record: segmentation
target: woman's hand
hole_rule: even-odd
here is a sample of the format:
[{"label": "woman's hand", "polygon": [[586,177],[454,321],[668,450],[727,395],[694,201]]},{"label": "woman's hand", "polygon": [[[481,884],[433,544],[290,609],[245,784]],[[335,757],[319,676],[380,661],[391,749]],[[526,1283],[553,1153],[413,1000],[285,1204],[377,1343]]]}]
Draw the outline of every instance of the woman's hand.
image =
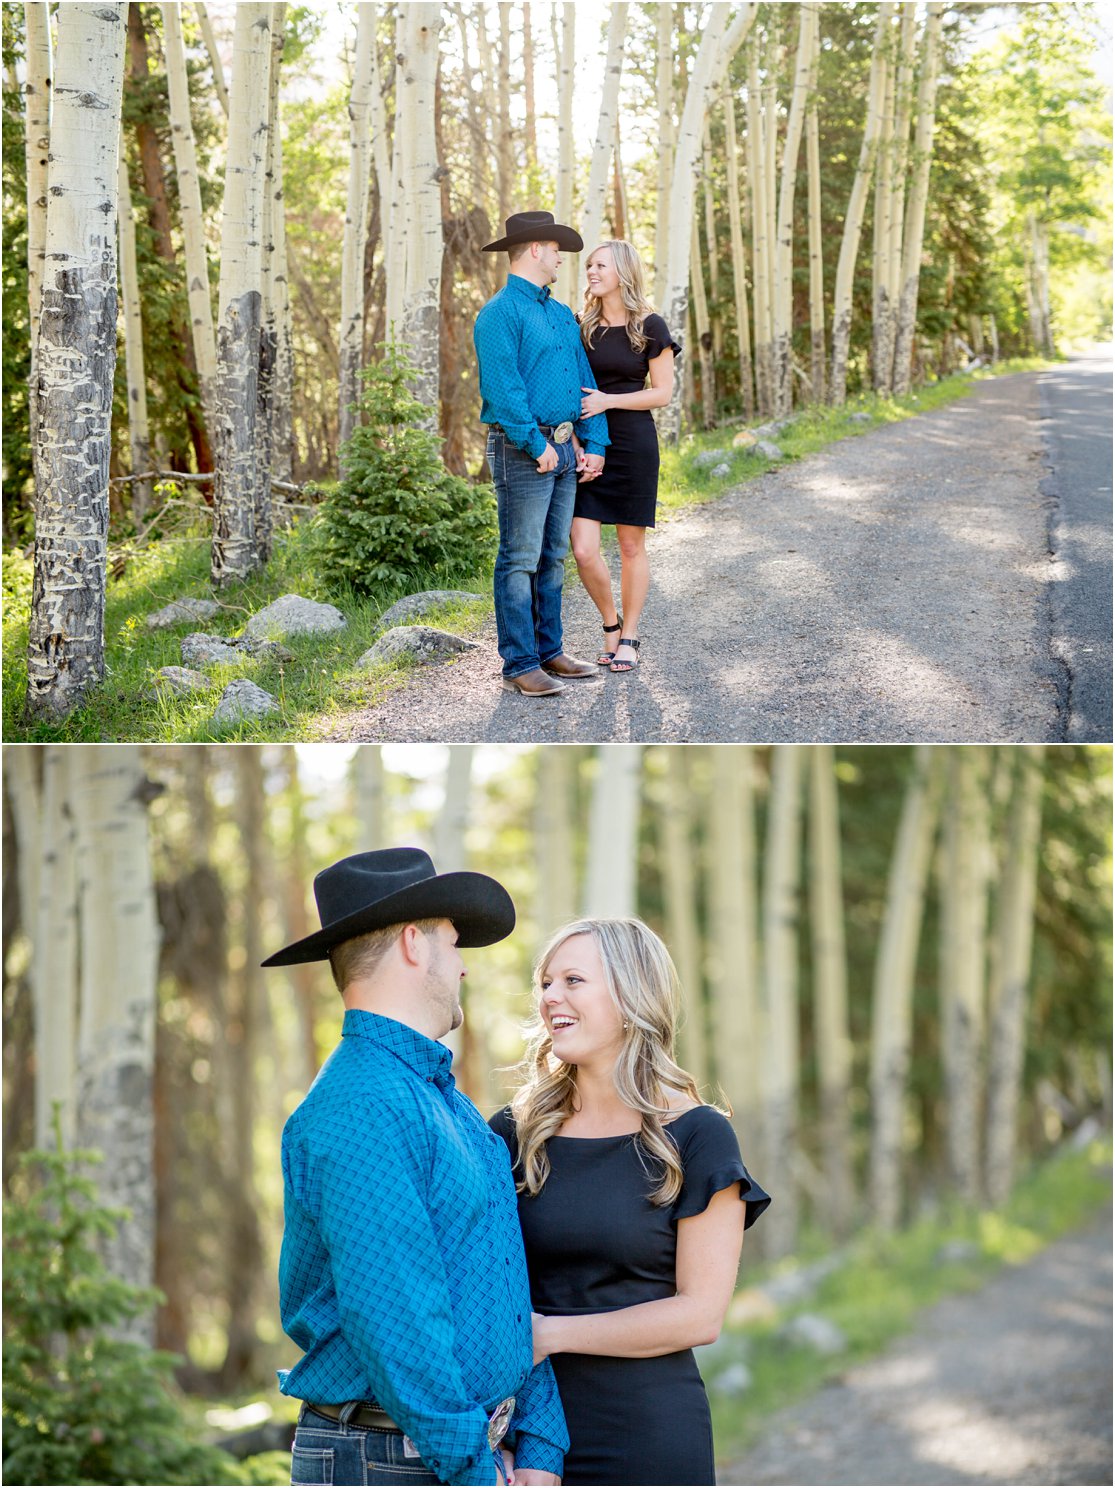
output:
[{"label": "woman's hand", "polygon": [[506,1483],[513,1488],[516,1483],[514,1468],[515,1464],[514,1452],[505,1445],[501,1445],[500,1450],[503,1461]]},{"label": "woman's hand", "polygon": [[610,396],[595,389],[582,387],[581,392],[586,395],[582,398],[581,417],[587,417],[605,412],[610,403]]},{"label": "woman's hand", "polygon": [[534,1362],[536,1366],[553,1351],[552,1331],[550,1327],[550,1319],[542,1315],[532,1312],[532,1323]]}]

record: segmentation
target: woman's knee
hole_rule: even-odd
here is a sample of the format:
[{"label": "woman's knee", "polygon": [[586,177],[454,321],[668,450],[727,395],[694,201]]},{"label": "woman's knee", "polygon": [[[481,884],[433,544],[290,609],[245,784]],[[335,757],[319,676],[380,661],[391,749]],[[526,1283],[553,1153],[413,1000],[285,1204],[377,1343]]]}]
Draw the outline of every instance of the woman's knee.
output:
[{"label": "woman's knee", "polygon": [[599,530],[579,530],[574,524],[570,539],[572,552],[579,568],[590,565],[601,557],[600,535]]},{"label": "woman's knee", "polygon": [[617,541],[622,557],[628,560],[640,557],[645,555],[646,530],[642,528],[630,527],[617,527]]}]

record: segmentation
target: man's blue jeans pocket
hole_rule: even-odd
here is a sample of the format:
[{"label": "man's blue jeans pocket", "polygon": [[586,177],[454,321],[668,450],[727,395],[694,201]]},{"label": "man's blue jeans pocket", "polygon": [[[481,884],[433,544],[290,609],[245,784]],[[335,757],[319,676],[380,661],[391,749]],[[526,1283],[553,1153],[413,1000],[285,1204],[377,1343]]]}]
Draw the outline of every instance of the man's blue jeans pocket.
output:
[{"label": "man's blue jeans pocket", "polygon": [[551,474],[556,478],[576,469],[576,451],[571,440],[561,444],[553,444],[552,446],[558,453],[558,464],[555,470]]}]

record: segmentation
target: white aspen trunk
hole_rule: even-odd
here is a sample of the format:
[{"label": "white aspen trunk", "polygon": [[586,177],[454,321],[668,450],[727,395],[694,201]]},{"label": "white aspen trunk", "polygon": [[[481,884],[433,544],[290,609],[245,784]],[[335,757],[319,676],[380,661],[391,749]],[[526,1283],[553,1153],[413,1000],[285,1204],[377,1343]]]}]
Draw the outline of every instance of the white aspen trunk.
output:
[{"label": "white aspen trunk", "polygon": [[290,296],[284,196],[281,100],[277,100],[274,121],[273,164],[271,178],[273,255],[271,281],[275,326],[275,362],[273,376],[272,439],[272,479],[290,483],[293,479],[293,334]]},{"label": "white aspen trunk", "polygon": [[[701,41],[692,66],[678,130],[669,204],[669,229],[666,252],[665,297],[660,309],[668,325],[676,329],[687,325],[688,311],[687,287],[690,279],[691,219],[693,215],[704,123],[708,109],[736,51],[743,43],[753,23],[756,9],[754,3],[741,4],[729,22],[727,4],[714,3],[710,8]],[[681,426],[681,391],[676,380],[671,402],[660,412],[659,431],[668,441],[677,442]]]},{"label": "white aspen trunk", "polygon": [[[707,259],[709,268],[709,285],[713,304],[718,306],[720,277],[719,251],[717,239],[715,206],[712,185],[713,165],[709,116],[706,112],[702,138],[702,184],[705,221],[705,238]],[[722,354],[723,322],[721,315],[715,314],[712,321],[713,357],[714,366]],[[709,111],[714,105],[710,99]]]},{"label": "white aspen trunk", "polygon": [[768,183],[758,64],[758,39],[752,45],[749,61],[747,109],[748,125],[746,144],[747,168],[751,196],[754,311],[755,372],[758,409],[761,416],[769,416],[773,411],[770,282],[769,270],[770,246],[767,237],[767,195],[772,183]]},{"label": "white aspen trunk", "polygon": [[469,819],[473,745],[456,745],[447,750],[447,763],[443,803],[434,825],[434,862],[439,873],[462,871],[466,867],[467,857],[465,838]]},{"label": "white aspen trunk", "polygon": [[797,1186],[798,1101],[799,1085],[797,941],[799,884],[801,856],[800,823],[801,762],[799,745],[778,745],[772,751],[763,905],[765,1053],[761,1071],[767,1163],[770,1171],[783,1173],[785,1180],[778,1220],[768,1238],[768,1253],[775,1258],[791,1253],[797,1245],[799,1214]]},{"label": "white aspen trunk", "polygon": [[339,402],[339,445],[346,444],[358,422],[355,408],[360,392],[359,376],[363,360],[364,326],[364,265],[367,237],[370,176],[372,91],[374,76],[376,15],[371,5],[357,6],[358,17],[355,56],[349,103],[349,173],[341,268],[341,296]]},{"label": "white aspen trunk", "polygon": [[739,185],[739,157],[735,113],[735,100],[730,85],[726,82],[723,93],[729,222],[736,318],[737,347],[740,372],[741,399],[745,418],[749,421],[754,417],[754,400],[750,322],[747,293],[746,260],[743,237],[742,207]]},{"label": "white aspen trunk", "polygon": [[411,389],[428,410],[426,425],[433,430],[438,424],[439,388],[439,316],[441,272],[444,249],[435,122],[435,98],[441,6],[436,3],[412,3],[404,7],[406,43],[403,93],[397,100],[396,129],[403,153],[402,178],[409,218],[402,312],[402,340],[416,368]]},{"label": "white aspen trunk", "polygon": [[[555,216],[558,222],[570,225],[573,209],[573,187],[575,164],[575,148],[573,134],[573,91],[576,61],[575,44],[575,4],[562,4],[562,25],[560,53],[555,41],[556,80],[558,100],[558,159],[556,183]],[[579,301],[579,291],[576,255],[564,255],[555,289],[556,294],[563,304],[573,305]],[[557,5],[554,13],[556,29]]]},{"label": "white aspen trunk", "polygon": [[384,769],[380,747],[376,745],[360,745],[356,750],[351,761],[351,779],[355,802],[355,815],[359,830],[358,851],[376,850],[386,845],[387,840],[385,823],[386,809]]},{"label": "white aspen trunk", "polygon": [[886,70],[886,41],[894,9],[893,0],[885,0],[879,9],[871,69],[864,131],[859,158],[846,214],[833,296],[830,402],[841,405],[846,399],[847,366],[851,332],[853,280],[867,196],[875,164],[876,146],[882,119]]},{"label": "white aspen trunk", "polygon": [[901,291],[895,340],[893,390],[896,395],[909,393],[925,216],[932,151],[941,31],[943,22],[944,0],[930,0],[926,13],[919,80],[911,183],[905,216],[901,277]]},{"label": "white aspen trunk", "polygon": [[838,798],[832,746],[816,745],[809,752],[810,774],[810,899],[820,1113],[829,1215],[834,1232],[841,1237],[850,1231],[854,1200],[850,1108],[852,1045],[849,1030]]},{"label": "white aspen trunk", "polygon": [[904,233],[904,207],[909,166],[912,84],[916,51],[916,6],[902,6],[895,94],[895,114],[893,136],[893,166],[891,178],[891,196],[888,217],[888,236],[885,254],[888,314],[883,352],[886,391],[894,392],[894,360],[902,283],[902,249]]},{"label": "white aspen trunk", "polygon": [[[138,746],[122,745],[84,747],[73,767],[71,799],[77,823],[77,869],[80,922],[80,1009],[77,1044],[78,1133],[80,1145],[101,1149],[106,1159],[97,1176],[100,1195],[104,1203],[131,1211],[106,1246],[106,1259],[113,1273],[134,1284],[151,1285],[154,1273],[154,1120],[153,1097],[154,1045],[159,940],[146,807],[148,785]],[[152,1342],[154,1315],[143,1314],[125,1326],[126,1336]]]},{"label": "white aspen trunk", "polygon": [[820,14],[819,10],[813,33],[813,48],[810,81],[810,101],[806,116],[806,139],[808,186],[808,225],[810,289],[811,398],[816,403],[824,403],[826,396],[826,365],[821,184],[818,114],[816,103],[820,49]]},{"label": "white aspen trunk", "polygon": [[700,947],[696,905],[695,845],[693,839],[694,804],[686,772],[687,752],[667,746],[662,755],[665,767],[664,795],[658,815],[661,870],[666,941],[678,971],[682,992],[682,1012],[678,1036],[678,1060],[693,1076],[699,1088],[704,1088],[709,1078],[708,1031],[702,985]]},{"label": "white aspen trunk", "polygon": [[529,189],[528,194],[533,195],[538,174],[534,48],[530,0],[523,0],[522,9],[523,73],[524,78],[523,95],[525,118],[525,167]]},{"label": "white aspen trunk", "polygon": [[621,123],[617,112],[613,143],[613,212],[612,231],[615,238],[629,240],[630,209],[621,153]]},{"label": "white aspen trunk", "polygon": [[216,428],[217,464],[210,578],[218,586],[242,581],[260,567],[256,528],[257,484],[268,477],[257,468],[256,424],[257,420],[261,315],[261,252],[267,148],[271,44],[269,4],[246,0],[237,5],[229,134],[221,233],[221,263],[217,343]]},{"label": "white aspen trunk", "polygon": [[706,429],[715,428],[716,414],[713,361],[713,340],[710,329],[708,305],[705,286],[697,215],[694,211],[691,220],[691,258],[690,273],[692,302],[701,376],[702,410],[702,426]]},{"label": "white aspen trunk", "polygon": [[536,753],[537,780],[535,797],[536,895],[535,923],[538,934],[543,937],[575,917],[576,907],[574,842],[571,825],[575,818],[574,789],[576,770],[576,750],[572,747],[555,748],[543,744]]},{"label": "white aspen trunk", "polygon": [[636,744],[614,744],[598,748],[596,755],[597,774],[594,786],[589,831],[589,850],[583,902],[585,914],[595,916],[629,916],[636,913],[636,877],[639,813],[642,775],[641,746]]},{"label": "white aspen trunk", "polygon": [[669,205],[675,143],[674,94],[673,4],[659,3],[657,10],[657,57],[656,86],[658,102],[658,149],[656,191],[655,256],[656,271],[654,296],[656,305],[663,306],[667,292],[666,275],[669,234]]},{"label": "white aspen trunk", "polygon": [[893,26],[887,34],[883,66],[885,70],[880,126],[877,140],[873,222],[872,267],[872,385],[877,394],[888,391],[886,374],[888,329],[891,313],[888,292],[890,221],[894,169],[895,89],[896,76]]},{"label": "white aspen trunk", "polygon": [[763,228],[766,246],[766,300],[768,308],[767,340],[768,352],[767,378],[771,413],[778,408],[778,379],[775,352],[775,327],[777,299],[777,206],[778,184],[777,166],[778,112],[777,80],[781,70],[783,48],[776,44],[773,34],[767,36],[767,82],[762,93],[764,122],[763,143],[763,164],[765,183],[764,199],[766,218]]},{"label": "white aspen trunk", "polygon": [[29,387],[29,433],[33,465],[38,483],[38,332],[41,315],[45,265],[48,177],[53,63],[48,5],[37,0],[28,0],[24,7],[26,47],[25,112],[25,155],[27,190],[27,254],[30,360]]},{"label": "white aspen trunk", "polygon": [[1043,779],[1043,746],[1031,746],[1017,750],[1017,771],[1010,805],[1007,850],[999,894],[995,932],[998,950],[998,974],[993,993],[988,1049],[986,1139],[986,1195],[991,1204],[1001,1207],[1009,1196],[1013,1178],[1016,1132],[1020,1097],[1039,852]]},{"label": "white aspen trunk", "polygon": [[229,95],[219,51],[207,7],[201,0],[197,0],[195,8],[214,80],[214,87],[222,110],[228,118],[230,108]]},{"label": "white aspen trunk", "polygon": [[103,676],[108,487],[117,310],[116,276],[118,165],[127,4],[120,3],[70,3],[58,13],[56,74],[51,125],[44,277],[38,343],[37,480],[33,593],[29,628],[27,710],[29,718],[59,719],[68,715]]},{"label": "white aspen trunk", "polygon": [[614,3],[611,7],[608,32],[604,79],[601,94],[596,139],[591,159],[588,184],[581,216],[581,233],[587,255],[597,246],[601,235],[612,152],[618,115],[618,106],[628,5],[624,3]]},{"label": "white aspen trunk", "polygon": [[259,364],[257,388],[255,513],[254,523],[257,560],[262,567],[272,555],[274,521],[272,492],[272,459],[274,436],[274,406],[277,329],[274,282],[275,218],[283,216],[283,203],[274,190],[275,165],[281,150],[278,134],[279,99],[282,54],[284,46],[286,2],[282,0],[269,6],[270,49],[268,67],[267,133],[262,206],[262,236],[260,248],[260,284],[261,290]]},{"label": "white aspen trunk", "polygon": [[872,1222],[888,1230],[894,1229],[900,1216],[906,1092],[910,1058],[913,984],[942,780],[937,752],[923,745],[915,750],[913,772],[906,791],[889,869],[885,904],[873,977],[870,1082],[871,1106],[870,1190]]},{"label": "white aspen trunk", "polygon": [[[141,309],[137,273],[135,223],[124,144],[122,137],[118,166],[118,195],[120,288],[123,311],[128,422],[132,473],[148,472],[151,468],[149,424],[146,392]],[[152,484],[149,479],[132,482],[131,491],[132,518],[137,526],[145,519],[152,495]]]},{"label": "white aspen trunk", "polygon": [[709,752],[711,774],[708,813],[707,899],[709,922],[707,958],[712,999],[711,1052],[718,1082],[733,1107],[738,1134],[754,1144],[759,1123],[760,1088],[758,1050],[763,1047],[760,1026],[757,938],[756,857],[754,813],[754,755],[750,746],[714,746]]},{"label": "white aspen trunk", "polygon": [[792,94],[783,148],[776,232],[776,276],[774,345],[776,412],[783,416],[791,412],[793,400],[792,305],[794,201],[799,156],[812,67],[814,30],[818,21],[815,6],[803,4],[800,8],[799,38]]},{"label": "white aspen trunk", "polygon": [[[391,154],[390,192],[385,218],[385,257],[386,291],[385,320],[387,342],[401,344],[403,308],[408,246],[409,212],[402,178],[403,166],[402,133],[407,121],[399,103],[405,89],[404,70],[400,60],[405,54],[407,42],[407,28],[402,6],[395,13],[395,115]],[[480,54],[484,57],[486,47],[482,36]]]},{"label": "white aspen trunk", "polygon": [[187,68],[179,4],[161,4],[169,97],[171,133],[178,190],[192,340],[206,425],[212,433],[214,426],[213,402],[216,371],[216,348],[200,185],[190,105]]}]

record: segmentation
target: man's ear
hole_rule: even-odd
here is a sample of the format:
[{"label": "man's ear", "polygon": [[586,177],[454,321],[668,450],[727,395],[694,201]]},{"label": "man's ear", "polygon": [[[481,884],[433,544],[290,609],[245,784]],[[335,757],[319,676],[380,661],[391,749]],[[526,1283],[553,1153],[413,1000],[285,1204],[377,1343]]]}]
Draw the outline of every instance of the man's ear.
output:
[{"label": "man's ear", "polygon": [[416,924],[411,923],[404,926],[400,933],[398,944],[401,954],[406,965],[416,967],[422,964],[424,949],[425,936]]}]

